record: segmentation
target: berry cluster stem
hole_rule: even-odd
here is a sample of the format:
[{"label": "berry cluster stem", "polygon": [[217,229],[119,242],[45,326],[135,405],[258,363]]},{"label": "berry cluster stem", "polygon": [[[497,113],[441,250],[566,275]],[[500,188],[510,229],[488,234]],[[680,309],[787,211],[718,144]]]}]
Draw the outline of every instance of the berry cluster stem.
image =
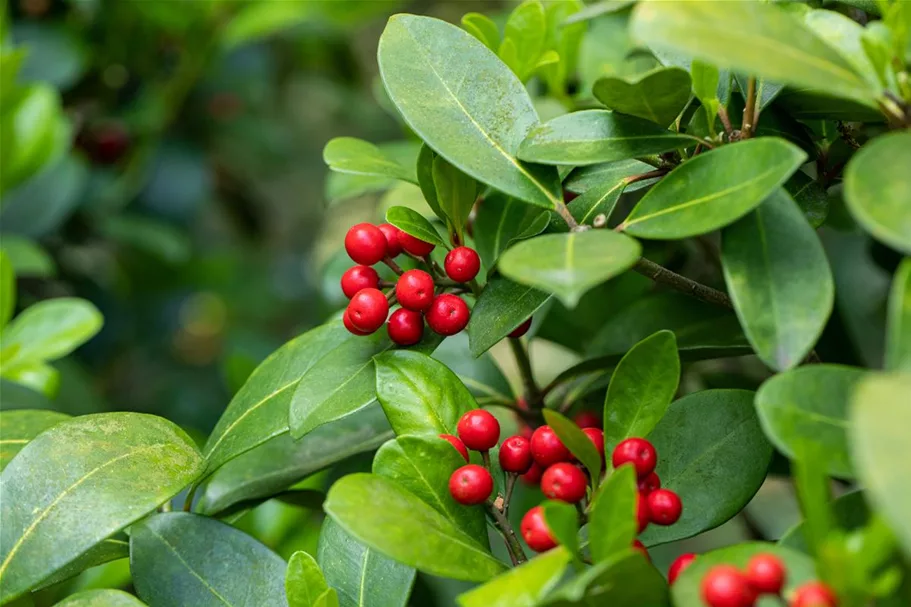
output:
[{"label": "berry cluster stem", "polygon": [[398,275],[401,276],[405,271],[390,257],[386,256],[383,260],[383,264],[384,263]]},{"label": "berry cluster stem", "polygon": [[527,351],[520,339],[508,338],[509,344],[512,350],[518,366],[522,378],[525,395],[525,399],[530,408],[534,409],[543,407],[543,400],[542,395],[533,376],[530,359]]},{"label": "berry cluster stem", "polygon": [[504,538],[507,549],[514,566],[517,566],[527,561],[527,557],[518,540],[514,530],[511,525],[504,512],[499,509],[492,500],[487,500],[486,505],[488,510],[495,520],[497,527]]}]

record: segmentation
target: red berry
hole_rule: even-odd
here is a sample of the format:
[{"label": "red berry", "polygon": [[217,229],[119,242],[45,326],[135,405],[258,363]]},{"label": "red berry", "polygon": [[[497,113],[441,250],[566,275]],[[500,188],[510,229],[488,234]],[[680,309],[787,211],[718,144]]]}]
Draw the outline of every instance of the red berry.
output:
[{"label": "red berry", "polygon": [[380,261],[385,257],[387,249],[386,239],[382,231],[377,227],[368,223],[361,223],[351,227],[345,237],[345,248],[350,258],[359,264],[370,266]]},{"label": "red berry", "polygon": [[435,298],[426,313],[426,319],[431,328],[437,333],[444,336],[449,336],[458,333],[469,323],[470,313],[468,306],[461,298],[452,294],[442,294]]},{"label": "red berry", "polygon": [[429,254],[436,246],[421,240],[405,232],[400,230],[398,237],[399,242],[402,248],[413,255],[420,257],[423,257]]},{"label": "red berry", "polygon": [[604,437],[603,432],[599,429],[594,427],[583,427],[583,432],[591,441],[600,455],[603,463],[605,456]]},{"label": "red berry", "polygon": [[341,287],[344,294],[348,299],[352,298],[356,293],[362,289],[369,288],[377,288],[379,283],[379,277],[376,271],[372,267],[363,265],[356,265],[346,270],[341,279]]},{"label": "red berry", "polygon": [[347,308],[343,314],[343,323],[346,329],[351,333],[355,335],[362,336],[368,335],[373,332],[367,331],[363,331],[354,326],[351,321]]},{"label": "red berry", "polygon": [[439,437],[449,442],[462,456],[467,463],[469,460],[469,454],[467,449],[462,441],[458,437],[448,434],[440,434]]},{"label": "red berry", "polygon": [[660,489],[661,485],[659,476],[654,471],[647,476],[638,480],[638,488],[639,492],[646,496],[654,490]]},{"label": "red berry", "polygon": [[524,483],[530,486],[535,486],[539,484],[543,475],[544,470],[540,465],[535,462],[533,462],[527,472],[520,477]]},{"label": "red berry", "polygon": [[536,463],[545,468],[559,462],[570,462],[574,459],[572,454],[559,438],[550,426],[545,425],[536,429],[532,435],[531,442],[531,447],[532,455]]},{"label": "red berry", "polygon": [[530,317],[515,329],[507,335],[511,338],[517,339],[520,338],[526,334],[531,326],[533,319]]},{"label": "red berry", "polygon": [[670,566],[668,572],[668,580],[669,584],[673,584],[677,578],[695,559],[696,555],[692,553],[686,553],[679,556]]},{"label": "red berry", "polygon": [[637,539],[632,542],[632,549],[637,551],[644,555],[647,560],[651,563],[651,559],[646,547],[642,542]]},{"label": "red berry", "polygon": [[657,462],[657,455],[655,449],[649,441],[641,438],[629,438],[619,443],[615,448],[612,454],[612,464],[616,468],[625,463],[632,462],[636,469],[637,477],[642,478],[647,476],[655,469]]},{"label": "red berry", "polygon": [[352,298],[348,305],[347,310],[351,323],[358,329],[371,333],[377,330],[386,320],[389,309],[388,302],[385,295],[377,289],[367,288],[360,291]]},{"label": "red berry", "polygon": [[497,444],[500,434],[500,427],[496,418],[490,413],[481,409],[475,409],[463,414],[457,425],[458,436],[469,449],[480,451],[487,451]]},{"label": "red berry", "polygon": [[647,499],[641,494],[637,492],[636,499],[637,533],[642,533],[651,521],[651,519]]},{"label": "red berry", "polygon": [[396,296],[400,304],[405,308],[416,311],[426,311],[434,301],[434,281],[431,275],[421,270],[414,269],[404,272],[399,278],[395,287]]},{"label": "red berry", "polygon": [[420,342],[423,335],[424,327],[423,317],[420,312],[411,311],[404,308],[400,308],[392,313],[389,318],[387,324],[387,331],[390,339],[396,344],[402,346],[409,346]]},{"label": "red berry", "polygon": [[400,235],[402,232],[396,227],[388,223],[385,223],[378,226],[379,230],[385,235],[387,246],[387,254],[390,258],[394,258],[402,253],[402,246],[400,240]]},{"label": "red berry", "polygon": [[666,489],[658,489],[649,493],[646,499],[648,504],[648,508],[651,522],[661,525],[671,525],[679,520],[682,510],[682,504],[678,495],[673,491]]},{"label": "red berry", "polygon": [[543,514],[543,510],[541,506],[535,506],[528,511],[524,516],[520,525],[520,532],[525,542],[530,548],[536,552],[543,552],[551,549],[555,547],[557,543],[546,525]]},{"label": "red berry", "polygon": [[103,164],[112,164],[121,159],[128,149],[130,145],[130,138],[129,133],[125,127],[119,123],[108,123],[95,128],[93,134],[94,151],[93,158],[96,162]]},{"label": "red berry", "polygon": [[575,503],[580,501],[585,497],[587,486],[587,477],[580,469],[571,463],[559,462],[552,465],[545,470],[541,480],[541,489],[546,497],[563,501],[569,503]]},{"label": "red berry", "polygon": [[596,428],[600,429],[602,425],[600,417],[597,413],[590,411],[582,411],[575,415],[573,419],[577,426],[583,429],[588,428]]},{"label": "red berry", "polygon": [[529,440],[521,436],[512,436],[503,441],[500,447],[499,454],[499,460],[501,468],[507,472],[520,474],[524,474],[529,471],[533,463],[530,444]]},{"label": "red berry", "polygon": [[780,594],[786,580],[786,570],[784,565],[778,557],[772,554],[757,554],[749,560],[745,572],[750,586],[760,594]]},{"label": "red berry", "polygon": [[464,505],[474,505],[483,503],[491,495],[493,488],[493,480],[490,474],[484,467],[473,464],[468,464],[457,469],[451,476],[449,482],[449,489],[451,494],[456,501]]},{"label": "red berry", "polygon": [[465,246],[461,246],[452,250],[446,255],[444,263],[444,268],[447,275],[456,282],[465,283],[474,279],[480,270],[480,258],[475,250]]},{"label": "red berry", "polygon": [[720,565],[711,569],[701,581],[701,592],[703,600],[711,607],[751,607],[754,601],[754,595],[750,588],[745,575],[732,565]]},{"label": "red berry", "polygon": [[797,588],[790,602],[790,607],[836,607],[838,603],[837,597],[831,589],[826,584],[816,581],[807,583]]}]

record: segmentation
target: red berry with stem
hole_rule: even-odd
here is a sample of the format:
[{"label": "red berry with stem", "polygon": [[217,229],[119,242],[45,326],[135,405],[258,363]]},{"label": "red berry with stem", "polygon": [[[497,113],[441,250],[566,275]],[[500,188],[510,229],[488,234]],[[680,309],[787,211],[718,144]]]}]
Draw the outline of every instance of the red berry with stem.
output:
[{"label": "red berry with stem", "polygon": [[582,431],[589,439],[593,444],[601,457],[602,462],[604,462],[605,456],[604,437],[603,433],[600,429],[593,427],[583,427]]},{"label": "red berry with stem", "polygon": [[637,539],[633,541],[631,546],[633,550],[635,550],[643,554],[648,561],[651,562],[651,559],[647,549],[643,543]]},{"label": "red berry with stem", "polygon": [[822,582],[814,581],[805,584],[797,588],[792,597],[790,603],[790,607],[837,607],[838,603],[837,597],[830,587]]},{"label": "red berry with stem", "polygon": [[389,307],[386,297],[382,292],[374,288],[366,288],[356,293],[349,303],[347,310],[351,323],[358,329],[371,333],[377,330],[385,321],[388,315]]},{"label": "red berry with stem", "polygon": [[521,475],[521,480],[527,485],[532,486],[536,486],[540,483],[544,470],[540,465],[535,462],[533,462],[527,472]]},{"label": "red berry with stem", "polygon": [[505,471],[510,473],[523,474],[527,473],[533,464],[533,459],[531,453],[531,449],[529,440],[521,436],[512,436],[503,441],[499,450],[499,460],[501,468]]},{"label": "red berry with stem", "polygon": [[449,490],[454,499],[462,505],[476,505],[485,502],[493,491],[493,480],[489,472],[484,467],[473,464],[468,464],[457,469],[451,476],[449,482]]},{"label": "red berry with stem", "polygon": [[391,258],[397,257],[402,251],[402,246],[400,240],[400,235],[402,232],[396,227],[389,223],[385,223],[378,226],[379,230],[385,235],[387,246],[387,256]]},{"label": "red berry with stem", "polygon": [[545,468],[559,462],[571,462],[574,458],[570,451],[562,442],[550,426],[545,425],[536,429],[532,435],[531,442],[532,455],[536,463]]},{"label": "red berry with stem", "polygon": [[646,496],[653,491],[660,489],[661,485],[659,476],[654,471],[647,476],[638,480],[638,488],[639,492]]},{"label": "red berry with stem", "polygon": [[780,594],[786,579],[786,569],[780,558],[772,554],[757,554],[750,559],[745,570],[746,576],[750,586],[760,594]]},{"label": "red berry with stem", "polygon": [[642,533],[651,521],[647,498],[640,493],[637,493],[636,500],[637,533]]},{"label": "red berry with stem", "polygon": [[402,307],[415,311],[426,311],[432,304],[434,300],[434,280],[430,274],[422,270],[415,269],[404,272],[398,279],[395,288],[396,297]]},{"label": "red berry with stem", "polygon": [[569,503],[577,503],[585,497],[587,488],[587,478],[584,472],[574,465],[566,462],[559,462],[552,465],[545,470],[541,480],[541,489],[546,498],[559,500]]},{"label": "red berry with stem", "polygon": [[387,331],[390,339],[398,345],[405,346],[413,345],[419,342],[423,336],[424,324],[422,313],[402,308],[391,313],[387,325]]},{"label": "red berry with stem", "polygon": [[673,584],[679,576],[695,559],[696,555],[692,553],[686,553],[679,556],[670,566],[668,572],[668,580],[669,584]]},{"label": "red berry with stem", "polygon": [[541,506],[535,506],[528,511],[524,516],[520,525],[520,532],[525,542],[530,548],[536,552],[543,552],[556,547],[557,543],[547,526],[544,519],[543,510]]},{"label": "red berry with stem", "polygon": [[460,283],[467,283],[474,279],[477,275],[480,269],[480,258],[475,250],[465,246],[460,246],[450,251],[446,256],[444,262],[444,269],[449,278]]},{"label": "red berry with stem", "polygon": [[490,413],[480,408],[466,412],[460,419],[457,425],[457,434],[462,441],[470,450],[486,451],[496,446],[500,435],[500,427],[496,418]]},{"label": "red berry with stem", "polygon": [[435,298],[426,313],[426,318],[429,325],[436,333],[445,336],[455,335],[465,328],[470,318],[470,311],[465,301],[453,294],[442,294]]},{"label": "red berry with stem", "polygon": [[530,317],[515,329],[507,335],[508,337],[516,339],[520,338],[526,334],[530,328],[532,323],[532,318]]},{"label": "red berry with stem", "polygon": [[701,595],[706,604],[710,607],[752,607],[755,597],[744,574],[735,567],[730,565],[719,565],[709,570],[701,582]]},{"label": "red berry with stem", "polygon": [[365,336],[371,334],[371,331],[363,331],[354,326],[350,318],[347,308],[343,314],[343,323],[346,329],[351,333],[355,335],[361,336]]},{"label": "red berry with stem", "polygon": [[597,413],[590,411],[581,411],[574,416],[573,420],[576,424],[578,426],[583,429],[588,428],[595,428],[600,429],[602,425],[600,417]]},{"label": "red berry with stem", "polygon": [[673,491],[666,489],[658,489],[649,493],[646,499],[648,504],[648,508],[651,522],[665,526],[674,524],[679,519],[682,512],[682,504],[678,495]]},{"label": "red berry with stem", "polygon": [[440,434],[439,437],[449,442],[462,456],[467,463],[469,460],[469,454],[467,449],[463,442],[457,437],[449,434]]},{"label": "red berry with stem", "polygon": [[359,291],[366,288],[377,288],[379,283],[379,275],[372,267],[363,265],[356,265],[346,270],[341,279],[341,287],[345,296],[350,299]]},{"label": "red berry with stem", "polygon": [[357,263],[369,266],[379,262],[386,256],[387,244],[384,234],[378,227],[368,223],[361,223],[351,227],[345,237],[345,248],[350,258]]},{"label": "red berry with stem", "polygon": [[398,240],[402,248],[409,253],[419,257],[423,257],[430,254],[435,247],[435,245],[421,240],[401,230],[398,235]]},{"label": "red berry with stem", "polygon": [[648,476],[655,468],[657,464],[657,454],[652,444],[647,440],[640,438],[629,438],[619,443],[615,448],[612,454],[612,464],[616,468],[625,463],[632,462],[636,469],[637,477],[642,478]]}]

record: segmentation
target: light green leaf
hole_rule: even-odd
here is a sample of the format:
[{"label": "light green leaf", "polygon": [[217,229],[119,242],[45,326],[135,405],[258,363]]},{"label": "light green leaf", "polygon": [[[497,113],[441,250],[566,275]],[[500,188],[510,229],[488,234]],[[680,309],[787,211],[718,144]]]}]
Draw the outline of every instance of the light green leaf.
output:
[{"label": "light green leaf", "polygon": [[584,110],[560,116],[531,130],[519,148],[518,155],[523,160],[547,164],[581,166],[627,159],[666,152],[694,144],[698,140],[691,136],[672,132],[647,120],[605,110]]},{"label": "light green leaf", "polygon": [[[500,57],[523,82],[531,76],[544,49],[547,27],[544,7],[539,0],[526,0],[511,12],[506,22],[501,47]],[[504,45],[509,48],[504,50]]]},{"label": "light green leaf", "polygon": [[485,581],[503,572],[506,568],[486,550],[442,515],[409,492],[390,480],[372,474],[353,474],[345,477],[335,483],[329,491],[324,507],[325,512],[346,531],[367,545],[403,563],[429,574],[467,581]]},{"label": "light green leaf", "polygon": [[885,366],[887,370],[902,371],[911,371],[911,259],[905,259],[899,267],[894,276],[889,302],[886,356]]},{"label": "light green leaf", "polygon": [[492,51],[497,53],[500,43],[500,33],[496,24],[487,16],[476,12],[472,12],[464,15],[461,20],[462,27],[480,41]]},{"label": "light green leaf", "polygon": [[475,356],[479,356],[488,350],[531,316],[546,303],[551,296],[540,290],[513,282],[501,276],[496,276],[488,282],[477,301],[467,328],[471,353]]},{"label": "light green leaf", "polygon": [[385,155],[381,149],[370,143],[359,139],[348,137],[339,137],[329,141],[324,148],[323,157],[326,164],[334,171],[374,177],[391,178],[418,184],[417,178],[414,167],[402,165]]},{"label": "light green leaf", "polygon": [[279,3],[254,3],[242,6],[221,29],[220,36],[221,47],[226,50],[257,41],[298,25],[314,18],[317,12],[317,5],[312,5],[306,2],[283,2]]},{"label": "light green leaf", "polygon": [[419,213],[407,207],[399,206],[393,206],[386,211],[386,221],[407,233],[425,242],[433,244],[437,246],[446,247],[445,243],[431,223]]},{"label": "light green leaf", "polygon": [[548,593],[560,579],[570,560],[570,556],[566,549],[557,547],[514,568],[479,587],[460,595],[457,600],[461,607],[534,607],[542,597]]},{"label": "light green leaf", "polygon": [[575,457],[580,460],[589,472],[596,488],[601,475],[602,467],[601,456],[587,435],[573,422],[558,412],[550,409],[545,409],[543,412],[546,423],[550,426],[561,440]]},{"label": "light green leaf", "polygon": [[475,247],[486,268],[493,268],[499,256],[514,242],[538,235],[546,228],[550,220],[550,213],[526,204],[518,200],[496,192],[490,192],[478,206],[473,225],[473,233]]},{"label": "light green leaf", "polygon": [[5,250],[0,250],[0,329],[4,328],[13,315],[16,301],[16,278],[14,272],[13,266]]},{"label": "light green leaf", "polygon": [[437,195],[438,204],[448,220],[450,227],[459,237],[460,242],[464,242],[464,228],[477,198],[478,184],[474,179],[466,175],[440,157],[437,157],[433,162],[433,179]]},{"label": "light green leaf", "polygon": [[778,138],[764,137],[727,145],[694,157],[668,174],[643,197],[619,228],[635,236],[652,239],[680,239],[709,232],[731,223],[756,207],[791,175],[806,160],[806,154],[794,145]]},{"label": "light green leaf", "polygon": [[337,592],[332,588],[328,588],[325,592],[318,597],[315,603],[315,607],[339,607],[339,600]]},{"label": "light green leaf", "polygon": [[[871,511],[865,498],[865,492],[859,489],[845,494],[831,502],[832,513],[839,528],[848,531],[853,531],[865,526],[869,523],[871,516]],[[803,520],[787,530],[778,541],[778,545],[810,555],[809,547],[805,535],[807,530],[806,521]]]},{"label": "light green leaf", "polygon": [[720,81],[720,73],[717,66],[697,60],[693,60],[690,68],[692,79],[693,92],[702,105],[702,109],[706,116],[706,122],[709,128],[710,135],[714,135],[715,131],[714,127],[717,115],[721,105],[718,95],[718,89]]},{"label": "light green leaf", "polygon": [[390,19],[379,43],[378,57],[380,72],[389,95],[408,125],[434,150],[459,169],[478,180],[528,203],[556,210],[561,203],[559,177],[553,168],[528,165],[519,161],[514,155],[527,134],[539,121],[527,92],[518,78],[482,43],[457,27],[436,19],[411,15],[396,15]]},{"label": "light green leaf", "polygon": [[911,176],[907,172],[893,170],[897,166],[908,166],[911,161],[911,132],[901,131],[879,136],[860,149],[850,160],[845,171],[844,184],[844,196],[848,208],[856,220],[877,239],[906,254],[911,254],[911,208],[907,203],[911,196]]},{"label": "light green leaf", "polygon": [[636,0],[601,0],[598,2],[592,3],[588,5],[583,9],[570,16],[563,24],[566,25],[588,21],[607,14],[617,12],[633,4]]},{"label": "light green leaf", "polygon": [[816,9],[807,11],[803,16],[803,23],[821,39],[838,52],[852,67],[857,74],[865,78],[872,91],[879,86],[875,69],[863,47],[862,40],[865,30],[864,26],[847,16],[831,10]]},{"label": "light green leaf", "polygon": [[289,607],[310,607],[316,604],[317,599],[328,589],[327,583],[317,562],[309,553],[298,551],[293,554],[289,560],[285,576],[285,593]]},{"label": "light green leaf", "polygon": [[599,214],[605,215],[605,219],[609,219],[628,182],[627,178],[620,178],[614,182],[604,181],[590,188],[568,204],[568,209],[578,223],[585,225],[591,225]]},{"label": "light green leaf", "polygon": [[434,182],[433,169],[434,161],[439,157],[427,144],[422,144],[420,150],[417,160],[416,169],[419,185],[422,194],[428,205],[436,216],[445,221],[446,215],[440,206],[437,196],[436,186]]},{"label": "light green leaf", "polygon": [[103,321],[101,314],[94,305],[85,300],[74,298],[57,298],[43,301],[29,307],[15,318],[3,331],[3,350],[17,348],[15,354],[4,362],[11,367],[29,363],[55,360],[68,354],[96,334],[101,328]]},{"label": "light green leaf", "polygon": [[565,502],[552,500],[548,500],[542,504],[543,514],[547,528],[560,545],[564,546],[577,561],[581,562],[578,556],[579,550],[578,530],[579,532],[578,514],[574,506]]},{"label": "light green leaf", "polygon": [[134,596],[120,590],[112,589],[96,589],[79,592],[68,597],[54,606],[57,607],[144,607],[147,605]]},{"label": "light green leaf", "polygon": [[[0,377],[7,380],[21,385],[52,399],[56,397],[60,382],[60,374],[54,367],[40,362],[28,362],[12,367],[7,366],[0,370]],[[0,351],[0,355],[7,355],[11,359],[19,348],[12,348],[4,351]]]},{"label": "light green leaf", "polygon": [[20,409],[0,411],[0,470],[4,469],[13,458],[20,451],[33,439],[47,429],[63,421],[70,419],[70,416],[56,411]]},{"label": "light green leaf", "polygon": [[608,230],[587,230],[589,231],[547,235],[524,241],[506,251],[499,263],[500,271],[511,280],[555,294],[567,307],[572,308],[587,291],[630,268],[640,256],[641,248],[635,240]]},{"label": "light green leaf", "polygon": [[594,562],[599,563],[609,560],[628,550],[637,534],[636,502],[637,496],[637,485],[635,469],[632,465],[623,465],[616,469],[602,485],[594,498],[589,517],[588,529],[589,545]]},{"label": "light green leaf", "polygon": [[722,234],[722,264],[729,293],[745,333],[760,359],[775,370],[783,371],[796,367],[812,349],[831,314],[834,301],[834,283],[825,252],[816,234],[792,199],[783,189],[779,188],[751,213],[725,229]]},{"label": "light green leaf", "polygon": [[598,607],[609,605],[659,606],[668,604],[668,589],[662,575],[640,553],[627,550],[612,559],[596,564],[557,589],[546,598],[540,605],[550,607]]},{"label": "light green leaf", "polygon": [[[385,191],[396,185],[407,185],[411,182],[400,182],[392,178],[331,171],[327,176],[326,182],[325,195],[327,202],[330,206],[345,200],[373,192]],[[419,153],[423,146],[419,143],[411,141],[395,141],[377,145],[384,157],[403,167],[412,167],[416,165]]]},{"label": "light green leaf", "polygon": [[808,541],[809,553],[816,558],[821,558],[823,547],[831,535],[834,527],[831,509],[831,482],[826,472],[827,460],[823,448],[820,444],[808,441],[801,441],[796,446],[796,454],[791,463],[791,470],[799,504],[806,522],[804,535]]},{"label": "light green leaf", "polygon": [[0,592],[0,601],[7,601],[34,587],[107,537],[142,517],[192,482],[202,470],[203,462],[195,446],[182,430],[165,419],[139,413],[105,413],[79,417],[59,424],[44,432],[26,445],[0,475],[4,505],[2,529],[0,533],[0,574],[5,579]]},{"label": "light green leaf", "polygon": [[[584,194],[592,189],[615,185],[626,178],[651,171],[655,168],[634,158],[613,162],[581,167],[572,171],[564,182],[564,188],[575,193]],[[643,180],[628,185],[624,191],[629,192],[654,184],[654,180]],[[573,203],[569,203],[571,208]]]},{"label": "light green leaf", "polygon": [[691,79],[687,71],[677,67],[661,67],[630,80],[617,77],[605,77],[597,80],[592,91],[595,97],[610,109],[620,113],[639,117],[665,127],[673,122],[687,104],[690,97]]},{"label": "light green leaf", "polygon": [[470,351],[467,333],[462,332],[454,336],[448,337],[433,354],[433,358],[440,361],[454,373],[476,399],[478,405],[500,404],[513,401],[511,386],[492,356],[488,355],[474,357]]}]

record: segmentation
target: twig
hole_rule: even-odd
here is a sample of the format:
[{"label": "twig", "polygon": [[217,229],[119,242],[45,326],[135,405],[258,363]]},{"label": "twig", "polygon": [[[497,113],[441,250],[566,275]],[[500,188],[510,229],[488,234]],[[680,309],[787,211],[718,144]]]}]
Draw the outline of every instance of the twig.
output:
[{"label": "twig", "polygon": [[639,259],[633,267],[635,271],[659,283],[703,301],[733,309],[732,302],[727,294],[697,282],[678,274],[643,257]]},{"label": "twig", "polygon": [[628,177],[624,180],[627,185],[641,181],[664,176],[671,170],[669,167],[663,167],[644,173]]},{"label": "twig", "polygon": [[720,104],[718,111],[718,116],[722,123],[724,130],[730,140],[733,133],[733,130],[729,115],[728,115],[726,107]]},{"label": "twig", "polygon": [[519,565],[527,561],[527,557],[524,552],[510,523],[503,513],[492,501],[488,500],[486,503],[488,510],[494,518],[498,527],[503,534],[509,553],[514,565]]},{"label": "twig", "polygon": [[512,350],[521,374],[525,394],[524,395],[526,401],[531,409],[540,408],[543,403],[540,391],[536,383],[534,378],[528,353],[520,340],[515,338],[508,338],[509,344]]},{"label": "twig", "polygon": [[748,77],[746,103],[743,113],[741,133],[743,139],[747,139],[751,137],[754,126],[754,120],[756,112],[756,77]]},{"label": "twig", "polygon": [[387,256],[382,260],[392,271],[398,275],[403,275],[404,271],[391,257]]}]

